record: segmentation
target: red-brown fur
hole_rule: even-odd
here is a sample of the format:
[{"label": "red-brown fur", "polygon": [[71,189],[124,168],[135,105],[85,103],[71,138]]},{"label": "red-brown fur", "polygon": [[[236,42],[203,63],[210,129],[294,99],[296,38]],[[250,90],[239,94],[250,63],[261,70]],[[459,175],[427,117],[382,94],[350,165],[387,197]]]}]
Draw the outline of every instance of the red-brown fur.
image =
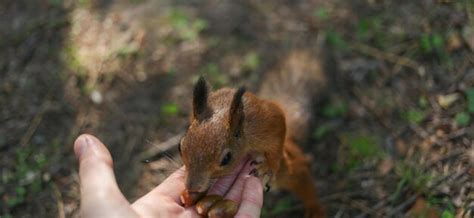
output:
[{"label": "red-brown fur", "polygon": [[[248,155],[261,162],[257,167],[258,176],[265,177],[264,182],[274,182],[281,188],[289,190],[295,194],[303,201],[308,215],[315,217],[324,217],[325,213],[318,201],[316,195],[316,191],[306,156],[296,144],[294,140],[302,141],[306,136],[310,115],[311,95],[326,83],[318,61],[313,59],[310,54],[303,52],[293,52],[282,65],[282,71],[277,73],[277,77],[271,77],[265,81],[273,81],[264,85],[261,94],[275,101],[264,100],[247,91],[242,97],[243,113],[242,135],[234,138],[233,129],[237,128],[235,122],[231,122],[233,116],[238,116],[239,113],[232,113],[230,108],[236,93],[235,89],[224,88],[213,92],[205,92],[202,83],[195,88],[194,105],[194,110],[190,126],[181,144],[181,155],[188,172],[186,187],[189,193],[205,192],[213,179],[230,174],[244,157]],[[232,153],[232,162],[225,166],[219,166],[223,156],[228,150]],[[205,107],[196,107],[196,105],[205,105]],[[278,105],[287,106],[283,109]],[[202,96],[208,96],[204,101]],[[310,96],[304,96],[308,92]]]}]

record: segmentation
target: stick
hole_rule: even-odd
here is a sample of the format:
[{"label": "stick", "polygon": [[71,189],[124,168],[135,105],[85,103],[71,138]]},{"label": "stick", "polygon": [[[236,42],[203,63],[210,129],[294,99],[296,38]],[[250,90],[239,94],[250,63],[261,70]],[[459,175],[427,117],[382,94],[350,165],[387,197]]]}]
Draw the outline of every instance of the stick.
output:
[{"label": "stick", "polygon": [[51,92],[49,92],[45,98],[43,103],[40,107],[39,111],[33,118],[27,130],[20,140],[20,146],[22,147],[29,143],[33,135],[37,129],[41,122],[44,114],[49,105],[50,101]]},{"label": "stick", "polygon": [[160,156],[160,155],[169,151],[179,145],[180,141],[184,134],[185,133],[180,133],[159,144],[151,144],[154,145],[139,155],[139,159],[143,161],[146,161],[154,157]]},{"label": "stick", "polygon": [[422,66],[418,63],[408,58],[391,53],[388,53],[373,47],[358,43],[356,43],[351,47],[354,49],[364,54],[369,55],[376,58],[381,58],[392,63],[403,66],[411,68],[418,72],[419,76],[424,76],[425,74],[425,70],[423,66]]}]

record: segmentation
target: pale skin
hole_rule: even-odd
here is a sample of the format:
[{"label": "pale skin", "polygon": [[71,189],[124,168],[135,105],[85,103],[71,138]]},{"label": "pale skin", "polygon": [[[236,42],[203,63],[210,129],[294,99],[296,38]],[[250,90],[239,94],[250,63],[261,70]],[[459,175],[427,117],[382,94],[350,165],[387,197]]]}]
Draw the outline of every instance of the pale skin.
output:
[{"label": "pale skin", "polygon": [[[91,135],[84,134],[78,137],[74,144],[74,149],[76,156],[79,161],[79,170],[81,197],[81,207],[80,212],[82,217],[92,218],[107,217],[125,217],[129,218],[138,217],[200,217],[197,213],[194,207],[184,208],[180,200],[180,195],[185,188],[185,171],[183,167],[170,175],[166,180],[149,192],[131,204],[124,196],[120,190],[116,182],[113,170],[113,161],[109,151],[103,143],[98,139]],[[248,175],[252,168],[251,164],[247,161],[239,166],[234,173],[218,180],[209,190],[209,194],[217,194],[235,202],[240,205],[237,213],[235,217],[259,217],[263,201],[263,190],[261,182],[258,178]]]}]

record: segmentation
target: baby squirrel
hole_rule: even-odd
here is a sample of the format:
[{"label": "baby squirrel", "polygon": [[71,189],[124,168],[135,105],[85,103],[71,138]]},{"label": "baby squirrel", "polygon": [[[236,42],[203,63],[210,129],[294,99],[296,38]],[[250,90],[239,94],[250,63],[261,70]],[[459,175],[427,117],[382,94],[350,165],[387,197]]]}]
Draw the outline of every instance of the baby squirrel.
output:
[{"label": "baby squirrel", "polygon": [[203,197],[211,184],[211,180],[230,174],[245,157],[250,155],[256,166],[253,173],[262,179],[266,188],[271,184],[275,184],[279,187],[293,192],[303,201],[307,215],[313,217],[325,217],[325,211],[317,201],[316,191],[309,167],[309,161],[303,152],[295,143],[305,141],[311,116],[311,110],[314,98],[327,83],[318,59],[309,52],[299,50],[291,52],[275,71],[267,73],[263,83],[258,97],[242,88],[237,89],[225,88],[212,92],[203,78],[199,79],[194,88],[192,104],[192,114],[189,128],[181,141],[179,150],[187,172],[186,189],[182,194],[181,198],[186,207],[196,204],[198,212],[202,215],[212,217],[232,217],[238,209],[234,203],[215,196]]}]

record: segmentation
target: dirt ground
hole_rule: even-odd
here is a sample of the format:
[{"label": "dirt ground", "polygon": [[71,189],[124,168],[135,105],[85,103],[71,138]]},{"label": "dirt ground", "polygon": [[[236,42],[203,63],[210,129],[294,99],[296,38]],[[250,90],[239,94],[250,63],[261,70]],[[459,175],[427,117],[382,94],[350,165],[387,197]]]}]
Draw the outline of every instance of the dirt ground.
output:
[{"label": "dirt ground", "polygon": [[[474,5],[470,0],[452,1],[431,0],[409,1],[356,0],[352,1],[296,0],[255,1],[247,0],[77,0],[2,0],[0,7],[0,217],[77,217],[79,208],[78,171],[72,148],[73,141],[80,133],[91,133],[103,140],[112,152],[117,179],[122,190],[131,201],[150,190],[180,165],[176,141],[186,128],[190,109],[192,86],[199,75],[205,75],[214,87],[246,85],[252,91],[257,91],[263,76],[291,51],[301,49],[312,50],[321,49],[327,63],[326,72],[333,79],[325,93],[319,96],[309,142],[302,146],[312,161],[312,168],[321,199],[330,217],[471,217],[474,212]],[[262,217],[303,217],[302,203],[287,192],[271,192],[266,194]]]}]

